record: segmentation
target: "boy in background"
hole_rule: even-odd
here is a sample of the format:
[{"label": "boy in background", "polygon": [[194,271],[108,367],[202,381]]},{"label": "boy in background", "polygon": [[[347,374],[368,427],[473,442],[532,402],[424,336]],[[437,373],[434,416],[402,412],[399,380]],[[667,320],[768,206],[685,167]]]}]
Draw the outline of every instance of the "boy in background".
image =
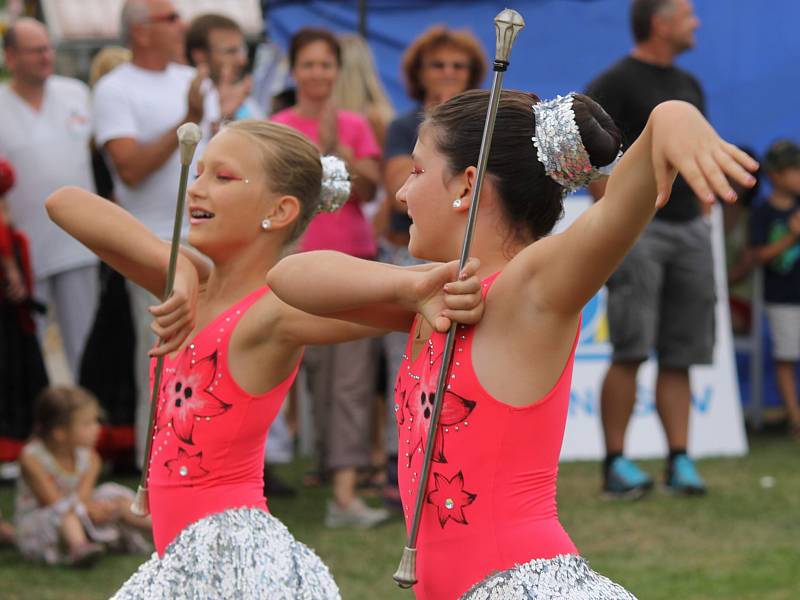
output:
[{"label": "boy in background", "polygon": [[800,147],[790,140],[783,140],[775,143],[768,150],[763,162],[763,168],[772,186],[772,191],[767,200],[755,209],[751,218],[751,241],[757,261],[764,266],[764,296],[767,317],[772,335],[776,382],[785,407],[792,437],[800,442],[800,410],[794,369],[800,357],[800,203]]}]

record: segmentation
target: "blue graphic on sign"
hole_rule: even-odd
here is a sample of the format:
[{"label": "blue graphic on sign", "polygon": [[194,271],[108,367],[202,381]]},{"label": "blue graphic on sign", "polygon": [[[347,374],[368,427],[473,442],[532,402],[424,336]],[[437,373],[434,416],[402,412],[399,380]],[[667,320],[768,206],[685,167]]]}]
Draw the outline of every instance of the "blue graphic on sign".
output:
[{"label": "blue graphic on sign", "polygon": [[[581,416],[596,417],[600,414],[599,397],[599,390],[591,387],[585,387],[581,389],[574,387],[570,392],[569,417]],[[637,399],[633,413],[633,417],[646,417],[656,413],[655,390],[650,386],[637,385]],[[693,389],[692,398],[692,410],[704,415],[710,411],[714,397],[714,391],[712,385],[705,385],[697,394]]]}]

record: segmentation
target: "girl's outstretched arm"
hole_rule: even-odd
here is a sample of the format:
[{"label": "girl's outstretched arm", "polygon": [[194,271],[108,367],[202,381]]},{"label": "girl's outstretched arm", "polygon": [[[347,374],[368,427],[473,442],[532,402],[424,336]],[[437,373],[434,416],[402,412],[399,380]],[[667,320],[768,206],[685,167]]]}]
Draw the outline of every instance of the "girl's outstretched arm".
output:
[{"label": "girl's outstretched arm", "polygon": [[284,258],[268,274],[267,281],[274,293],[287,304],[309,313],[391,330],[408,331],[416,314],[420,313],[439,331],[448,330],[451,322],[474,323],[481,318],[483,307],[479,281],[475,275],[479,261],[471,259],[460,275],[457,262],[406,268],[356,258],[333,251],[318,251],[297,254]]},{"label": "girl's outstretched arm", "polygon": [[[103,198],[77,187],[65,187],[56,191],[47,199],[45,206],[51,219],[69,234],[87,247],[106,263],[127,278],[161,299],[164,293],[171,246],[160,239],[125,210]],[[151,355],[165,354],[177,348],[194,327],[196,299],[200,282],[208,276],[208,265],[195,252],[182,249],[178,257],[175,279],[175,293],[152,313],[163,322],[154,324],[154,330],[163,342]]]},{"label": "girl's outstretched arm", "polygon": [[528,291],[529,300],[544,309],[565,314],[576,314],[608,279],[659,208],[667,202],[675,176],[680,173],[701,201],[712,203],[717,196],[729,202],[737,198],[727,178],[749,187],[756,181],[748,171],[756,171],[757,163],[745,153],[722,139],[694,106],[682,101],[670,101],[661,104],[654,109],[643,132],[622,158],[608,180],[604,197],[585,212],[564,232],[542,240],[528,247],[511,262],[508,275],[517,277],[522,288]]},{"label": "girl's outstretched arm", "polygon": [[[148,290],[159,298],[163,296],[170,251],[169,245],[160,239],[124,209],[101,197],[77,187],[63,187],[52,194],[45,203],[46,210],[53,221],[122,275]],[[197,270],[192,261],[182,253],[179,257],[176,277],[191,273],[198,277]]]}]

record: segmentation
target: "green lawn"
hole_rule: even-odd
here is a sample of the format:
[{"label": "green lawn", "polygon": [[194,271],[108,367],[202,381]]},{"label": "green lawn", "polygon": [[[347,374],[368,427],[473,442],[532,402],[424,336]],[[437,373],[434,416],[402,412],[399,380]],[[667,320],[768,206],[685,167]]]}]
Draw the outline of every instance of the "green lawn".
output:
[{"label": "green lawn", "polygon": [[[712,490],[706,498],[673,498],[657,492],[636,503],[605,502],[598,498],[598,466],[592,463],[564,464],[561,469],[559,498],[563,523],[594,568],[631,589],[642,600],[800,600],[800,445],[779,436],[751,438],[751,454],[745,458],[700,461],[700,468]],[[404,529],[399,519],[374,531],[330,531],[321,526],[326,490],[306,489],[293,501],[271,500],[272,510],[298,538],[315,548],[332,570],[346,600],[411,598],[411,594],[395,587],[391,579],[404,542]],[[107,598],[142,561],[142,557],[107,556],[90,572],[23,564],[11,550],[0,551],[0,597],[4,600],[83,600]],[[7,516],[12,511],[13,489],[1,488],[0,507]],[[281,472],[291,481],[298,481],[306,465],[298,463]],[[660,473],[661,462],[643,464],[653,474]],[[762,477],[774,477],[774,487],[762,487]]]}]

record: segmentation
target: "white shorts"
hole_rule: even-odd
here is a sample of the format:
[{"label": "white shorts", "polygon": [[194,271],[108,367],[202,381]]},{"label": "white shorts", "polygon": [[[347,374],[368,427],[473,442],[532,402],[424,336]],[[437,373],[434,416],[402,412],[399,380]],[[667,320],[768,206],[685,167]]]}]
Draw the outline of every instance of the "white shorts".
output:
[{"label": "white shorts", "polygon": [[766,304],[766,313],[773,342],[773,355],[776,360],[785,361],[800,361],[800,305],[784,304]]}]

